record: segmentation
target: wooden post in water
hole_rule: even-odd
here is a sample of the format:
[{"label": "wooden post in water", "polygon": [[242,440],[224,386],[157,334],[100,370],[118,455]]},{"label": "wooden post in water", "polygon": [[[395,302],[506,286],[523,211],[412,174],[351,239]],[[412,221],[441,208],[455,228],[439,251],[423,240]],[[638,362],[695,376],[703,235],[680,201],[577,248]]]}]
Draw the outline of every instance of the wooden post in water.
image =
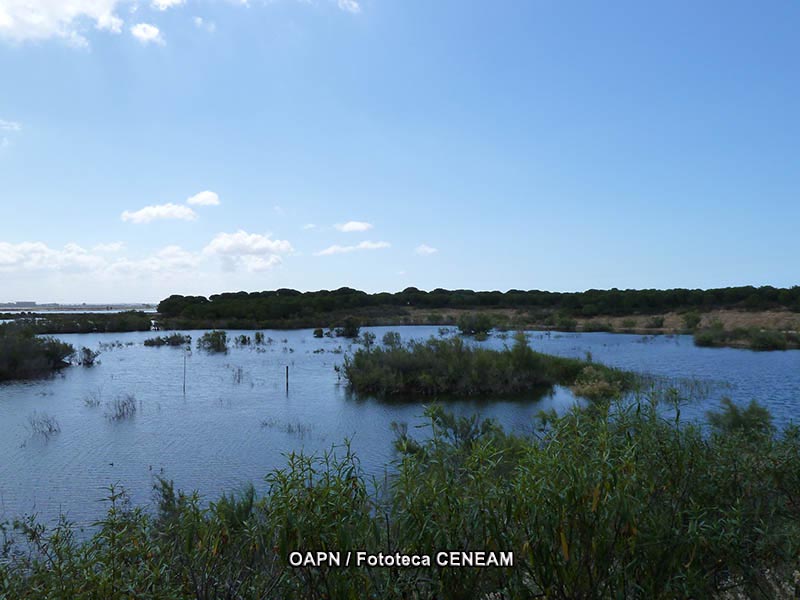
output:
[{"label": "wooden post in water", "polygon": [[285,381],[286,387],[286,392],[288,395],[289,387],[289,368],[288,364],[285,368],[285,375],[286,383]]},{"label": "wooden post in water", "polygon": [[186,350],[184,347],[184,351],[183,358],[184,358],[183,365],[183,394],[185,397],[186,391]]}]

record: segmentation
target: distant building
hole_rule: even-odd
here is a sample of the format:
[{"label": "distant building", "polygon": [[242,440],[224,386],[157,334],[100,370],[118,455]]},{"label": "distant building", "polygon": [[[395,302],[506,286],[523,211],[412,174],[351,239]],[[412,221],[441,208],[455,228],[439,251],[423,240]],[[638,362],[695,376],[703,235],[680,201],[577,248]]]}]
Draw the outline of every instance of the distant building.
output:
[{"label": "distant building", "polygon": [[26,308],[33,307],[37,306],[37,302],[33,301],[18,301],[14,303],[14,306],[20,308]]}]

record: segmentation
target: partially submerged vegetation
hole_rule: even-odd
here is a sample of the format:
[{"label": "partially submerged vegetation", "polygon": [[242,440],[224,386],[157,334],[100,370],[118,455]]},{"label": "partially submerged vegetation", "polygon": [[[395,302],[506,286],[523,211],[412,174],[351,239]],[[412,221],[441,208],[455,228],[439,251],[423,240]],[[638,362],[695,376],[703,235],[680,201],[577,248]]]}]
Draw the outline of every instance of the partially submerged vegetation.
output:
[{"label": "partially submerged vegetation", "polygon": [[776,350],[784,350],[800,347],[800,333],[796,331],[782,331],[758,328],[744,328],[726,329],[719,323],[712,323],[711,326],[696,330],[694,334],[694,342],[697,346],[710,347],[720,347],[729,346],[746,348],[763,351]]},{"label": "partially submerged vegetation", "polygon": [[153,347],[169,346],[174,347],[184,347],[191,344],[192,339],[191,335],[177,333],[147,339],[143,342],[144,346]]},{"label": "partially submerged vegetation", "polygon": [[221,353],[225,353],[228,351],[227,340],[227,333],[224,331],[214,330],[205,333],[197,340],[197,347],[205,350],[209,352]]},{"label": "partially submerged vegetation", "polygon": [[16,315],[9,315],[10,318],[14,318],[17,325],[23,326],[39,334],[90,333],[103,333],[141,331],[151,331],[153,315],[140,311],[126,311],[118,313],[52,313],[22,316]]},{"label": "partially submerged vegetation", "polygon": [[348,384],[355,392],[388,396],[394,395],[429,396],[447,395],[468,397],[479,396],[508,396],[528,393],[557,385],[573,386],[576,392],[589,399],[616,397],[632,385],[634,375],[583,360],[548,355],[536,352],[530,348],[524,334],[518,333],[512,347],[501,350],[485,349],[468,344],[458,337],[443,339],[432,338],[426,341],[410,341],[403,346],[398,339],[384,336],[385,347],[361,348],[345,360],[343,371]]},{"label": "partially submerged vegetation", "polygon": [[[81,538],[66,520],[50,530],[30,518],[2,529],[14,545],[6,544],[0,558],[0,597],[110,599],[135,598],[392,598],[442,599],[521,598],[714,598],[733,591],[749,598],[793,597],[800,544],[800,439],[797,427],[778,433],[766,426],[741,424],[741,419],[722,417],[710,435],[677,419],[662,419],[655,404],[643,399],[634,404],[596,403],[590,409],[544,419],[530,438],[507,434],[493,422],[453,416],[431,406],[427,437],[416,440],[400,426],[394,475],[384,483],[370,482],[349,447],[317,458],[291,454],[286,467],[267,475],[268,491],[262,496],[254,488],[207,503],[196,495],[177,492],[169,481],[159,481],[155,514],[128,504],[124,493],[112,488],[107,498],[109,510],[89,540]],[[459,568],[435,566],[437,551],[513,552],[513,567]],[[429,556],[434,566],[368,568],[343,561],[348,550],[394,558],[396,554]],[[290,552],[342,551],[342,565],[289,565]]]},{"label": "partially submerged vegetation", "polygon": [[38,337],[30,329],[13,324],[0,325],[0,381],[16,379],[25,379],[46,376],[69,365],[69,360],[75,353],[74,347],[51,337]]}]

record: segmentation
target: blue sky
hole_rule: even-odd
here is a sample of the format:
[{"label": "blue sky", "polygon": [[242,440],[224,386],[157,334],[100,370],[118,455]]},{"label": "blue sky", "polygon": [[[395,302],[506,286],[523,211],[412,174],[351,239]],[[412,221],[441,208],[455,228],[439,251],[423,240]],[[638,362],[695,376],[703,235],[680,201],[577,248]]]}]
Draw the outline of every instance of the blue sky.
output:
[{"label": "blue sky", "polygon": [[288,287],[304,290],[349,286],[369,291],[444,288],[581,290],[590,288],[709,287],[745,284],[797,285],[800,245],[800,2],[785,0],[762,4],[734,1],[602,2],[398,0],[155,0],[73,0],[0,0],[0,302],[27,299],[68,302],[156,301],[172,293],[197,294]]}]

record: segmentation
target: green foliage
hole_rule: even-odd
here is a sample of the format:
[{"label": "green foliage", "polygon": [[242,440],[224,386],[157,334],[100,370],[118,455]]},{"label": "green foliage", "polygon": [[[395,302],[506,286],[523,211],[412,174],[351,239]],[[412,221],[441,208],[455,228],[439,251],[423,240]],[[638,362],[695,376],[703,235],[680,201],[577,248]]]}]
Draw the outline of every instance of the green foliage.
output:
[{"label": "green foliage", "polygon": [[[345,357],[344,375],[349,385],[355,392],[382,395],[415,395],[432,396],[444,394],[465,397],[491,395],[509,395],[542,391],[556,384],[571,385],[582,382],[581,377],[591,377],[593,386],[586,385],[575,389],[592,391],[591,397],[610,397],[619,393],[630,385],[633,376],[617,370],[579,360],[547,355],[532,351],[523,335],[516,337],[513,347],[500,351],[473,347],[458,337],[443,339],[432,338],[424,342],[411,340],[407,345],[394,344],[370,350],[360,349],[351,357]],[[600,387],[594,379],[606,380],[608,387]],[[586,367],[592,368],[587,376]],[[608,393],[602,395],[601,388]]]},{"label": "green foliage", "polygon": [[370,350],[374,344],[376,340],[376,335],[369,331],[367,331],[362,334],[361,339],[361,343],[364,345],[365,349]]},{"label": "green foliage", "polygon": [[740,346],[760,351],[785,350],[791,346],[797,347],[799,341],[793,333],[774,330],[766,330],[758,328],[738,328],[731,330],[724,329],[721,324],[713,324],[709,327],[696,330],[694,336],[694,345],[707,347],[734,346]]},{"label": "green foliage", "polygon": [[582,331],[587,332],[610,332],[614,330],[613,326],[610,322],[594,321],[586,321],[582,327]]},{"label": "green foliage", "polygon": [[198,340],[197,347],[211,352],[221,353],[228,352],[226,331],[214,330],[205,333]]},{"label": "green foliage", "polygon": [[[767,286],[760,287],[745,286],[704,290],[675,289],[663,290],[591,290],[573,293],[550,292],[535,290],[484,291],[436,289],[428,292],[411,287],[400,292],[370,294],[350,288],[304,292],[288,289],[271,290],[251,293],[243,292],[226,293],[205,297],[173,295],[161,302],[157,308],[161,317],[174,322],[177,326],[248,328],[273,326],[316,327],[355,314],[365,320],[393,318],[398,323],[408,308],[477,311],[500,308],[510,308],[524,310],[540,319],[555,312],[568,316],[593,317],[597,315],[622,316],[636,314],[661,314],[671,311],[705,311],[722,308],[731,309],[762,310],[778,308],[800,311],[800,286],[784,289]],[[443,320],[452,324],[452,317],[446,316]]]},{"label": "green foliage", "polygon": [[[735,586],[744,598],[791,597],[800,541],[800,432],[796,428],[745,438],[735,429],[706,436],[695,426],[661,418],[656,404],[644,401],[626,405],[610,404],[543,419],[535,438],[509,435],[493,422],[451,415],[434,405],[427,410],[428,430],[419,440],[409,435],[406,427],[396,426],[399,454],[394,473],[384,485],[369,484],[349,446],[316,458],[290,453],[287,466],[267,475],[268,493],[260,497],[252,486],[209,503],[176,490],[170,481],[158,480],[156,514],[132,507],[119,489],[109,488],[107,513],[87,540],[65,519],[49,530],[31,517],[0,529],[0,537],[15,542],[0,545],[0,596],[20,600],[78,598],[89,600],[157,599],[358,598],[415,599],[548,598],[712,598]],[[390,568],[290,566],[290,551],[365,551],[371,554],[419,553],[429,555],[451,548],[514,552],[513,568]]]},{"label": "green foliage", "polygon": [[771,416],[768,410],[754,399],[746,408],[742,409],[735,405],[730,398],[726,397],[722,399],[722,411],[711,411],[707,412],[708,421],[714,429],[723,434],[764,435],[771,433],[773,429]]},{"label": "green foliage", "polygon": [[178,333],[173,333],[173,334],[151,338],[144,341],[144,346],[151,347],[171,346],[172,347],[184,347],[191,344],[192,339],[191,335],[186,335]]},{"label": "green foliage", "polygon": [[0,325],[0,381],[15,379],[26,379],[48,375],[69,365],[69,360],[75,353],[73,346],[51,337],[37,337],[31,329],[14,324]]},{"label": "green foliage", "polygon": [[658,329],[663,328],[664,324],[664,316],[654,316],[649,319],[645,324],[645,328],[652,329]]},{"label": "green foliage", "polygon": [[486,336],[493,327],[494,323],[491,315],[484,313],[468,313],[459,317],[457,324],[458,329],[462,335],[480,336],[486,339]]},{"label": "green foliage", "polygon": [[702,317],[698,313],[693,311],[693,312],[684,313],[683,318],[684,326],[687,330],[692,331],[696,330],[701,323]]},{"label": "green foliage", "polygon": [[360,323],[355,317],[349,316],[344,320],[343,326],[335,330],[335,335],[338,337],[343,337],[351,339],[355,339],[358,337],[360,330]]},{"label": "green foliage", "polygon": [[91,313],[67,314],[48,314],[44,316],[18,318],[15,322],[30,329],[39,334],[46,334],[112,332],[147,331],[151,330],[153,315],[148,314],[141,311],[125,311],[118,313],[105,314]]},{"label": "green foliage", "polygon": [[388,348],[399,348],[402,344],[401,337],[398,332],[389,331],[385,333],[382,339],[383,345]]},{"label": "green foliage", "polygon": [[575,331],[577,327],[577,320],[568,316],[565,314],[560,314],[557,318],[555,322],[555,328],[560,331],[566,331],[568,332]]}]

